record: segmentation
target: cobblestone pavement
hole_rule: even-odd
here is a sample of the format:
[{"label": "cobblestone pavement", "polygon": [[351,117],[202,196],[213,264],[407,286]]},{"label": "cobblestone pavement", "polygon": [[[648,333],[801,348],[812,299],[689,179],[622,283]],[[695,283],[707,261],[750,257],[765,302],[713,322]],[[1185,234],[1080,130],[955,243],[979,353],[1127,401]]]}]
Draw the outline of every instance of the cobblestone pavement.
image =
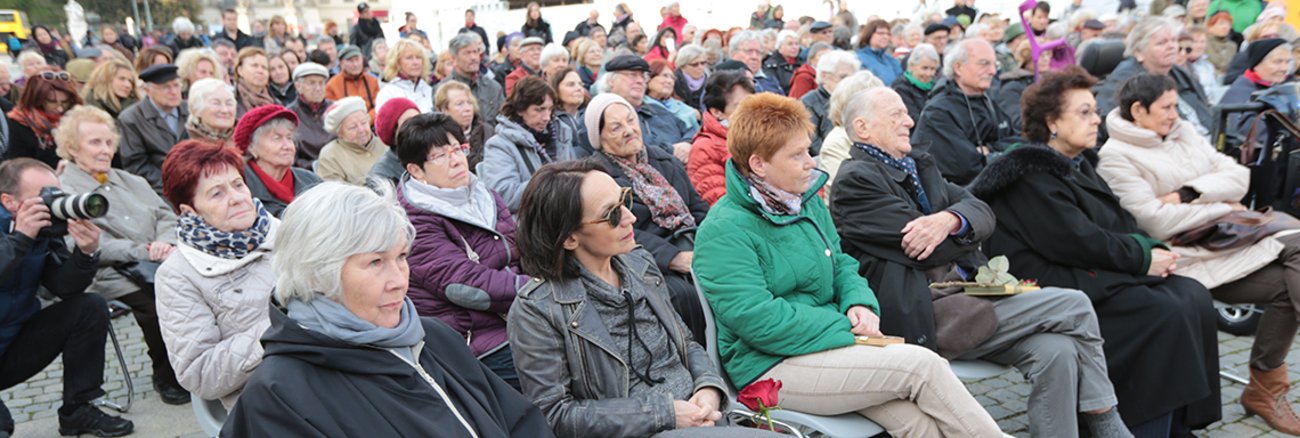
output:
[{"label": "cobblestone pavement", "polygon": [[[173,436],[202,437],[189,406],[168,406],[157,402],[150,379],[151,370],[142,337],[132,317],[114,319],[113,325],[121,343],[135,387],[135,407],[125,416],[137,422],[137,433],[132,436],[167,437]],[[62,368],[60,359],[28,382],[0,393],[0,399],[7,405],[18,424],[18,436],[55,436],[57,424],[54,418],[60,400]],[[967,387],[994,417],[1005,431],[1019,437],[1028,435],[1025,399],[1029,393],[1029,386],[1016,371],[999,376],[967,383]],[[1246,418],[1238,400],[1244,386],[1221,379],[1224,420],[1197,434],[1204,437],[1281,437],[1285,435],[1272,432],[1265,423],[1256,417]],[[1219,333],[1221,365],[1230,372],[1243,377],[1248,375],[1246,367],[1252,338]],[[105,389],[114,400],[125,403],[126,387],[111,343],[106,343],[107,357]],[[152,416],[168,416],[164,425],[151,424],[143,418]],[[1289,368],[1292,383],[1300,382],[1300,365]],[[1294,348],[1287,363],[1300,364],[1299,348]],[[1300,388],[1290,396],[1294,400],[1300,397]]]}]

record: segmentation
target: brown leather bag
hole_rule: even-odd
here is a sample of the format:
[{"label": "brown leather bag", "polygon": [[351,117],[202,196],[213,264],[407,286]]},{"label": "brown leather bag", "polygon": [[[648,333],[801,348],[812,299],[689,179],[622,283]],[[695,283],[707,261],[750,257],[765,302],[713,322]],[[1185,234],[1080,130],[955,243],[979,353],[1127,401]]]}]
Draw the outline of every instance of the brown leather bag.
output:
[{"label": "brown leather bag", "polygon": [[1243,211],[1233,212],[1209,222],[1173,236],[1169,243],[1175,246],[1197,246],[1214,251],[1233,249],[1251,245],[1280,231],[1300,229],[1300,221],[1288,214],[1273,211],[1269,207],[1263,211]]}]

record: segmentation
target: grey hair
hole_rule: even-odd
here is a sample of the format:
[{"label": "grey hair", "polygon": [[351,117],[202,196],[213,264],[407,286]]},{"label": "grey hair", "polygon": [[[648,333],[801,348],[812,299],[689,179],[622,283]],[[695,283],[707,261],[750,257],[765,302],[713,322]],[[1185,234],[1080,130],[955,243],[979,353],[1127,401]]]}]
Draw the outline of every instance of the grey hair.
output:
[{"label": "grey hair", "polygon": [[776,40],[776,47],[780,47],[786,40],[792,39],[798,42],[799,38],[799,34],[793,31],[787,30],[783,30],[778,33]]},{"label": "grey hair", "polygon": [[185,17],[178,17],[173,20],[172,25],[173,32],[177,34],[189,33],[192,34],[196,32],[195,26],[192,21]]},{"label": "grey hair", "polygon": [[760,50],[762,50],[762,45],[761,36],[757,31],[751,30],[744,30],[734,35],[729,42],[728,50],[728,54],[733,55],[737,52],[738,48],[743,44],[751,42],[758,42],[760,46]]},{"label": "grey hair", "polygon": [[816,58],[822,52],[833,49],[831,45],[824,42],[817,42],[809,46],[807,50],[807,56],[806,58],[810,60]]},{"label": "grey hair", "polygon": [[1178,23],[1169,18],[1163,17],[1151,17],[1138,22],[1131,30],[1125,39],[1125,48],[1124,57],[1131,57],[1142,48],[1145,48],[1149,43],[1152,36],[1160,30],[1167,30],[1171,36],[1175,37],[1179,34],[1181,27]]},{"label": "grey hair", "polygon": [[342,293],[341,274],[346,260],[352,255],[386,251],[396,244],[410,245],[416,233],[404,210],[397,202],[393,188],[389,183],[372,179],[365,187],[336,181],[323,182],[301,194],[284,210],[274,243],[277,253],[272,265],[276,278],[276,296],[282,304],[294,299],[306,302],[319,296],[337,300]]},{"label": "grey hair", "polygon": [[234,87],[220,80],[209,78],[203,78],[190,85],[187,104],[189,113],[187,122],[198,123],[200,115],[206,107],[207,98],[213,93],[223,90],[234,97]]},{"label": "grey hair", "polygon": [[829,73],[833,72],[843,65],[847,65],[852,67],[856,70],[860,69],[861,63],[857,56],[851,52],[843,50],[834,50],[824,54],[819,59],[815,67],[816,73],[815,81],[820,87],[823,82],[823,75]]},{"label": "grey hair", "polygon": [[910,67],[918,63],[923,60],[928,59],[933,60],[937,63],[941,60],[936,49],[932,44],[926,43],[921,43],[912,49],[908,56],[907,66]]},{"label": "grey hair", "polygon": [[989,27],[983,23],[976,23],[971,25],[966,30],[963,39],[969,38],[976,37],[982,38],[982,33],[989,29]]},{"label": "grey hair", "polygon": [[854,120],[865,118],[869,120],[877,119],[876,109],[880,101],[879,96],[884,93],[892,93],[897,94],[894,90],[888,87],[880,86],[854,90],[848,93],[849,97],[842,111],[843,119],[840,126],[844,128],[850,139],[857,141],[863,140],[857,136],[852,126]]},{"label": "grey hair", "polygon": [[956,77],[953,70],[956,63],[966,63],[969,59],[970,51],[969,46],[973,44],[981,44],[990,45],[986,40],[980,39],[964,39],[952,45],[946,49],[943,58],[943,75],[948,78],[955,80]]},{"label": "grey hair", "polygon": [[[539,57],[539,66],[545,66],[552,58],[563,58],[567,63],[569,59],[569,55],[568,50],[558,43],[551,43],[544,46]],[[470,34],[476,36],[476,34]]]},{"label": "grey hair", "polygon": [[327,35],[323,35],[318,37],[316,41],[316,45],[318,48],[320,44],[327,43],[337,44],[332,37]]},{"label": "grey hair", "polygon": [[255,128],[249,144],[248,154],[252,155],[252,150],[260,141],[263,135],[277,128],[288,128],[291,132],[296,129],[297,125],[292,121],[286,118],[276,118]]},{"label": "grey hair", "polygon": [[707,53],[705,48],[698,44],[690,44],[679,48],[673,63],[679,68],[693,63],[702,58],[707,58]]},{"label": "grey hair", "polygon": [[845,108],[848,104],[850,99],[855,96],[858,91],[865,89],[886,86],[883,82],[868,70],[863,69],[841,81],[831,96],[829,106],[828,116],[836,126],[846,126],[844,116]]},{"label": "grey hair", "polygon": [[38,58],[43,61],[45,60],[44,56],[40,53],[38,49],[25,49],[19,53],[16,59],[16,63],[20,66],[30,59],[34,59]]},{"label": "grey hair", "polygon": [[228,39],[213,39],[211,42],[211,47],[215,52],[215,48],[219,46],[223,47],[227,47],[233,50],[237,50],[237,46],[232,42]]},{"label": "grey hair", "polygon": [[458,34],[449,41],[449,48],[453,56],[458,55],[461,50],[465,48],[470,47],[474,44],[482,44],[482,39],[478,37],[478,35],[472,32],[464,32]]}]

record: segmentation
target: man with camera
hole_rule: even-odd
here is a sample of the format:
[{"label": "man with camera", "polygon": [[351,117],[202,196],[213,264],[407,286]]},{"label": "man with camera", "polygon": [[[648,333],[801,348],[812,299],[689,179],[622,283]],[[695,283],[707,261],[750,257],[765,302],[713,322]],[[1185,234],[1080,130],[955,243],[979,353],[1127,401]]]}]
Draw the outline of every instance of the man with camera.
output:
[{"label": "man with camera", "polygon": [[[57,410],[61,435],[93,434],[102,437],[130,435],[134,427],[131,421],[104,413],[89,403],[105,394],[102,389],[108,319],[106,302],[98,295],[85,293],[97,270],[100,229],[86,219],[64,218],[52,214],[48,202],[54,201],[47,188],[58,188],[60,184],[52,169],[43,163],[29,158],[17,158],[0,163],[0,241],[0,390],[8,389],[36,375],[62,353],[64,368],[63,405]],[[0,437],[7,437],[13,432],[14,422],[7,409],[0,403]],[[61,299],[43,310],[36,294],[41,285]],[[75,244],[74,248],[68,248],[61,234],[66,221],[66,233]]]}]

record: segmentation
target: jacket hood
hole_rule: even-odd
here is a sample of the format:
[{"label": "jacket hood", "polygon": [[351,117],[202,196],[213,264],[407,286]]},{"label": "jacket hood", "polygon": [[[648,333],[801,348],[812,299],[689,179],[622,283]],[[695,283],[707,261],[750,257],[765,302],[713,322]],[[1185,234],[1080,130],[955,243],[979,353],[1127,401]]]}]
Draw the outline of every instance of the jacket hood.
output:
[{"label": "jacket hood", "polygon": [[[731,197],[739,205],[764,217],[773,222],[782,224],[790,222],[789,217],[775,216],[763,210],[750,192],[748,184],[735,166],[734,167],[734,157],[726,159],[726,197]],[[804,205],[816,196],[829,178],[828,174],[819,168],[813,168],[813,182],[802,197]],[[805,214],[801,211],[800,215]]]},{"label": "jacket hood", "polygon": [[[355,374],[409,376],[411,368],[396,356],[383,349],[368,346],[346,343],[309,330],[272,304],[268,314],[271,324],[261,339],[265,357],[278,356],[289,357],[319,367]],[[429,321],[421,319],[427,336],[435,330]],[[424,345],[422,341],[414,347],[418,351]],[[327,299],[322,296],[315,299]]]},{"label": "jacket hood", "polygon": [[1120,111],[1117,107],[1106,116],[1106,124],[1110,139],[1135,146],[1146,148],[1153,148],[1169,142],[1180,143],[1191,136],[1199,136],[1192,125],[1188,122],[1180,118],[1166,137],[1162,138],[1153,131],[1139,126],[1135,123],[1124,119],[1119,115]]},{"label": "jacket hood", "polygon": [[1018,80],[1028,78],[1033,78],[1034,74],[1032,71],[1023,68],[1019,68],[1005,73],[1000,76],[1000,79],[1004,81]]},{"label": "jacket hood", "polygon": [[[999,159],[992,161],[968,186],[969,191],[978,198],[986,199],[997,194],[1026,175],[1038,173],[1047,173],[1062,179],[1072,173],[1073,165],[1068,158],[1044,145],[1034,145],[1014,149]],[[1095,164],[1098,158],[1096,151],[1088,148],[1082,155],[1085,159]]]}]

